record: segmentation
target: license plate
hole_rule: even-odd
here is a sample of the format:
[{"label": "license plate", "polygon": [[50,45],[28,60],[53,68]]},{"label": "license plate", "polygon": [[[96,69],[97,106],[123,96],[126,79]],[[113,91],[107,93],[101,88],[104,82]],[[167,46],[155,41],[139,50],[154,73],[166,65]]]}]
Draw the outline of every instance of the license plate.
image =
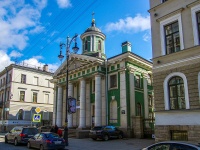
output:
[{"label": "license plate", "polygon": [[61,141],[54,141],[55,144],[61,144]]}]

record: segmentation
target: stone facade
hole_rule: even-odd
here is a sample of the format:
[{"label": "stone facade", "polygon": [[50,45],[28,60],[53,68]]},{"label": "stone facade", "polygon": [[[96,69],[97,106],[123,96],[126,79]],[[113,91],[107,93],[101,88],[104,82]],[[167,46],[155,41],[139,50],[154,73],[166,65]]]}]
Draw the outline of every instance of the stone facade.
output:
[{"label": "stone facade", "polygon": [[169,0],[165,2],[158,0],[150,0],[150,9],[152,32],[153,62],[153,84],[154,90],[155,112],[155,140],[156,142],[176,139],[199,143],[200,139],[198,138],[200,126],[200,70],[200,46],[199,40],[200,38],[197,25],[197,16],[200,9],[200,0],[194,0],[187,1],[179,0]]}]

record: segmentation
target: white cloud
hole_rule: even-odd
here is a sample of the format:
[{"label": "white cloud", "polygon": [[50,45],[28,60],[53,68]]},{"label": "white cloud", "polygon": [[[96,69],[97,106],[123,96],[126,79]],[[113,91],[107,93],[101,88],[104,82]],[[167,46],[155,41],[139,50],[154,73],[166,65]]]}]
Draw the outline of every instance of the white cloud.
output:
[{"label": "white cloud", "polygon": [[[0,13],[0,24],[0,49],[16,48],[22,50],[25,48],[29,39],[28,36],[29,30],[30,28],[32,33],[40,32],[42,27],[41,26],[39,20],[41,16],[41,12],[40,12],[39,8],[25,4],[24,0],[8,0],[4,1],[0,1]],[[39,4],[43,5],[42,7],[46,6],[45,5],[45,1],[47,0],[34,0],[37,1],[38,6]]]},{"label": "white cloud", "polygon": [[[23,61],[23,64],[28,67],[35,68],[41,67],[40,68],[42,69],[45,64],[46,63],[42,63],[38,61],[38,58],[34,57],[35,58],[31,58]],[[59,64],[47,64],[49,69],[49,71],[51,71],[55,72],[59,66]]]},{"label": "white cloud", "polygon": [[60,8],[67,8],[72,6],[71,2],[69,1],[71,0],[57,0],[57,3]]},{"label": "white cloud", "polygon": [[34,2],[37,8],[41,9],[40,10],[44,9],[47,5],[47,0],[34,0]]},{"label": "white cloud", "polygon": [[6,51],[0,50],[0,59],[1,57],[0,62],[1,65],[0,66],[0,70],[1,72],[4,68],[5,70],[5,66],[6,67],[12,63],[14,63],[14,62],[10,60],[9,56],[4,52]]},{"label": "white cloud", "polygon": [[150,16],[142,16],[139,14],[136,15],[136,16],[132,18],[133,17],[128,17],[124,19],[119,19],[119,21],[114,23],[108,23],[106,26],[106,31],[108,32],[117,31],[126,33],[133,32],[139,32],[147,30],[151,29],[150,28]]},{"label": "white cloud", "polygon": [[22,54],[14,50],[8,55],[11,57],[18,58],[16,57],[20,57],[24,54]]}]

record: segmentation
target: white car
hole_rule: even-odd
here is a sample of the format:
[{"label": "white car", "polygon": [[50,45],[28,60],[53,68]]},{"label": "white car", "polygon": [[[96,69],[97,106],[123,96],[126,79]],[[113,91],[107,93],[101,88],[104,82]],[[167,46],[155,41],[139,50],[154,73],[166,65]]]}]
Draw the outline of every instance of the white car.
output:
[{"label": "white car", "polygon": [[161,142],[154,144],[153,144],[147,147],[142,149],[143,150],[200,150],[200,145],[189,144],[189,143],[177,141],[163,141],[165,142]]}]

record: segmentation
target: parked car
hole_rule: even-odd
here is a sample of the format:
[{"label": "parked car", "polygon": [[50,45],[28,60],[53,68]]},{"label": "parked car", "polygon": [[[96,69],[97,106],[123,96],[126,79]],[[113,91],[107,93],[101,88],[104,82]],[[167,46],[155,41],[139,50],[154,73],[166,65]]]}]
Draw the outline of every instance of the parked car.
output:
[{"label": "parked car", "polygon": [[49,132],[43,132],[36,134],[36,135],[28,140],[27,146],[29,149],[32,148],[37,148],[41,150],[46,149],[48,150],[53,149],[64,149],[66,144],[64,139],[59,137],[59,135],[55,133]]},{"label": "parked car", "polygon": [[143,150],[200,150],[200,146],[198,145],[191,144],[178,141],[164,141],[166,142],[161,142],[154,144],[151,145],[147,147],[142,149]]},{"label": "parked car", "polygon": [[108,140],[111,138],[117,138],[122,139],[123,137],[123,131],[120,130],[114,126],[97,126],[91,129],[89,134],[90,138],[94,139],[92,140],[97,140],[97,138],[107,141]]},{"label": "parked car", "polygon": [[38,131],[41,132],[50,132],[50,131],[52,127],[53,126],[40,126],[39,128],[38,126]]},{"label": "parked car", "polygon": [[19,143],[23,143],[25,144],[27,143],[29,138],[33,137],[34,135],[38,133],[38,132],[37,128],[33,127],[32,127],[17,126],[12,129],[12,130],[5,134],[5,143],[11,142],[12,144],[13,142],[16,147]]}]

